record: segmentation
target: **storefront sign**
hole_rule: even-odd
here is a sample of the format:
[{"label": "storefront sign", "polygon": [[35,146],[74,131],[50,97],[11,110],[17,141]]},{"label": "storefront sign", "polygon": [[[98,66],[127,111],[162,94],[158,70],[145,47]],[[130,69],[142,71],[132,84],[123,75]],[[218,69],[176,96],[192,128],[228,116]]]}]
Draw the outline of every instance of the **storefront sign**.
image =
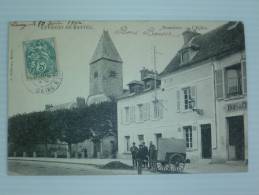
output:
[{"label": "storefront sign", "polygon": [[226,105],[226,111],[229,112],[233,112],[237,111],[246,110],[247,108],[247,103],[246,101],[242,101],[242,102],[231,103]]}]

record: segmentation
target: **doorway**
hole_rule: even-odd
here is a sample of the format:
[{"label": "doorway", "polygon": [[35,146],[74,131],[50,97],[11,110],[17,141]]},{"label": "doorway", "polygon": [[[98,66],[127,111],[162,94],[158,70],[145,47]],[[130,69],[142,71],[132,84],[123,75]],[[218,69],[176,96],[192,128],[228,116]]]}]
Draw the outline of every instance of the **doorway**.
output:
[{"label": "doorway", "polygon": [[202,124],[201,127],[201,142],[202,158],[205,159],[211,159],[212,155],[212,151],[211,134],[211,125],[209,124]]},{"label": "doorway", "polygon": [[158,142],[161,137],[162,139],[162,134],[160,133],[156,133],[155,136],[155,141],[157,143],[155,143],[158,150]]},{"label": "doorway", "polygon": [[94,143],[93,150],[93,158],[99,158],[100,153],[101,149],[101,145],[100,140],[96,140],[92,143]]},{"label": "doorway", "polygon": [[229,117],[227,118],[228,128],[228,159],[231,160],[244,160],[244,121],[243,116],[236,116],[234,117]]}]

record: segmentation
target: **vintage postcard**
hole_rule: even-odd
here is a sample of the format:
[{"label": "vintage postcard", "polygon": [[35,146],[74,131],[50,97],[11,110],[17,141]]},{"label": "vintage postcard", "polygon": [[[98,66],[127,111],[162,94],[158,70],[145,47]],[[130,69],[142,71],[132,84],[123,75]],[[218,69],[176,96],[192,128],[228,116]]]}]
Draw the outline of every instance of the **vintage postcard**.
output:
[{"label": "vintage postcard", "polygon": [[248,168],[248,151],[246,59],[244,25],[241,21],[37,21],[14,21],[9,23],[8,109],[8,175],[141,175],[195,173],[215,173],[246,172]]}]

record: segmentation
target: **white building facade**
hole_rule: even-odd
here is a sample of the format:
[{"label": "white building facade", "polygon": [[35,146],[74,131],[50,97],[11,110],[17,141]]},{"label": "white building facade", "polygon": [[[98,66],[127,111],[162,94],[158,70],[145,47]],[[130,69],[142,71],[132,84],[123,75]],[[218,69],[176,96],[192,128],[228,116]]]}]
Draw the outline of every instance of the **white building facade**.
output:
[{"label": "white building facade", "polygon": [[187,31],[183,33],[184,39],[184,45],[160,75],[161,85],[155,90],[143,90],[142,92],[126,94],[119,99],[117,104],[118,112],[118,151],[119,157],[131,158],[129,149],[133,142],[139,144],[143,142],[149,143],[151,141],[157,145],[157,140],[161,137],[167,137],[182,138],[186,140],[186,145],[187,157],[193,161],[204,159],[211,159],[212,161],[243,160],[248,159],[247,148],[247,128],[245,54],[243,28],[243,24],[239,22],[230,22],[214,30],[202,35],[195,32]]}]

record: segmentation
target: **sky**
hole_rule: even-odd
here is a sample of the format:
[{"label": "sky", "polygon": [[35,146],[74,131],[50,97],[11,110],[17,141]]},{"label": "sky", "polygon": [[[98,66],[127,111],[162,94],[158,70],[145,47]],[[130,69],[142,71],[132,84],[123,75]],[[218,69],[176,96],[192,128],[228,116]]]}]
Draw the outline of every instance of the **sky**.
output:
[{"label": "sky", "polygon": [[[210,22],[206,21],[186,22],[188,21],[103,21],[83,21],[43,22],[15,22],[9,25],[9,40],[8,103],[8,115],[11,116],[16,114],[44,110],[46,104],[56,105],[65,103],[75,101],[76,97],[83,97],[87,99],[89,92],[89,63],[99,40],[102,34],[103,30],[108,30],[113,42],[119,53],[123,61],[123,85],[126,90],[128,82],[134,80],[140,80],[140,70],[144,67],[150,69],[154,69],[154,55],[153,48],[156,47],[157,53],[156,57],[157,61],[157,71],[160,72],[165,68],[183,44],[182,32],[189,28],[200,33],[205,33],[225,23],[225,21]],[[35,93],[35,86],[33,82],[26,77],[23,42],[43,38],[54,38],[58,69],[61,74],[59,77],[60,86],[55,90],[48,94]]]}]

